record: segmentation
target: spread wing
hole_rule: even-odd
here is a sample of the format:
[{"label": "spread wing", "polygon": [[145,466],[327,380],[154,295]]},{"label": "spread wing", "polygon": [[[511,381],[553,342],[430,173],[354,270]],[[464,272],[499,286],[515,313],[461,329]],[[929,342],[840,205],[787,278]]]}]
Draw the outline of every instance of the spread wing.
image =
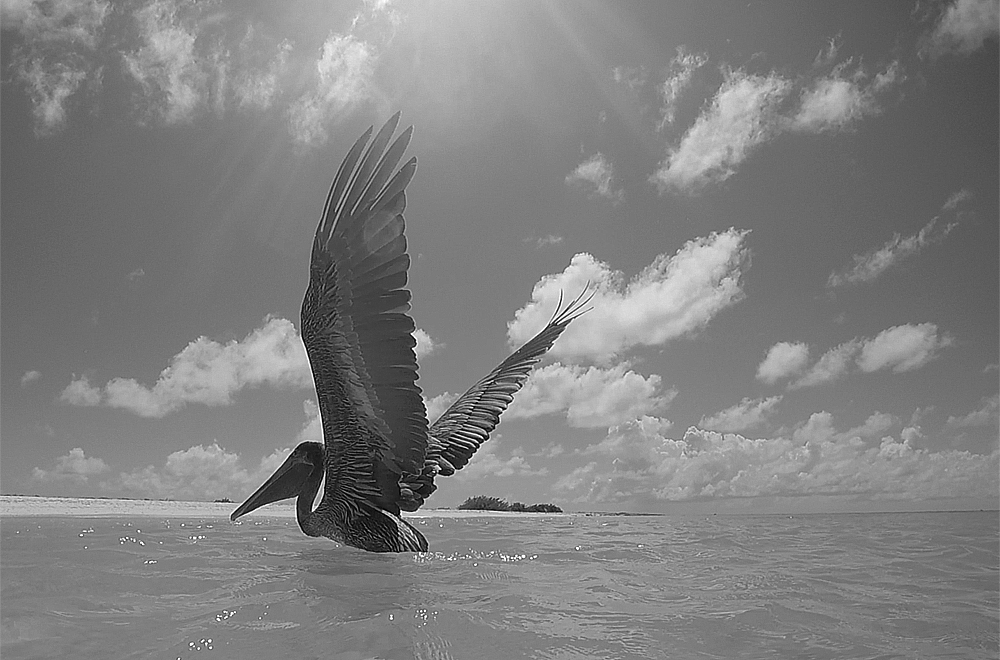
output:
[{"label": "spread wing", "polygon": [[309,283],[301,310],[302,335],[313,373],[323,425],[327,462],[327,492],[368,492],[373,483],[371,456],[380,454],[382,463],[394,472],[417,471],[423,466],[427,441],[427,418],[418,385],[413,322],[408,315],[410,294],[405,288],[409,261],[404,234],[405,187],[416,169],[415,157],[392,174],[408,143],[413,128],[408,129],[385,150],[400,118],[398,113],[380,130],[362,157],[372,129],[368,130],[355,144],[337,171],[313,242]]},{"label": "spread wing", "polygon": [[427,463],[436,462],[438,474],[447,476],[464,467],[497,425],[500,417],[527,378],[529,372],[549,349],[571,321],[587,311],[583,309],[594,295],[584,298],[586,288],[565,310],[561,309],[562,299],[549,323],[535,336],[507,358],[450,406],[430,428],[430,439],[427,451]]}]

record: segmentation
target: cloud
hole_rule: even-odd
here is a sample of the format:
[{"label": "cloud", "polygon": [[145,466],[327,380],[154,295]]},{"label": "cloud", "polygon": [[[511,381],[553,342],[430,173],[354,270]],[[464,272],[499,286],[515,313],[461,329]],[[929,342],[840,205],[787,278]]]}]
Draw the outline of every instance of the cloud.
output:
[{"label": "cloud", "polygon": [[744,398],[740,403],[719,412],[709,417],[703,417],[699,423],[701,427],[714,431],[731,432],[744,430],[762,425],[778,403],[782,400],[782,395],[762,399],[756,399]]},{"label": "cloud", "polygon": [[139,27],[141,45],[131,53],[124,54],[125,69],[141,86],[150,106],[150,111],[166,124],[189,122],[198,109],[206,102],[209,89],[207,67],[195,49],[197,34],[195,25],[186,25],[179,19],[177,3],[158,0],[140,9],[134,17]]},{"label": "cloud", "polygon": [[251,24],[236,50],[236,56],[228,64],[228,68],[234,68],[231,75],[226,78],[237,106],[243,110],[265,110],[272,106],[280,90],[282,76],[286,71],[287,62],[292,46],[287,40],[274,44],[259,35]]},{"label": "cloud", "polygon": [[73,379],[60,395],[59,399],[64,402],[77,406],[96,406],[100,404],[102,395],[100,389],[90,384],[89,379],[85,376],[78,378],[74,375]]},{"label": "cloud", "polygon": [[315,442],[324,442],[324,438],[322,424],[322,419],[318,405],[313,399],[306,399],[303,403],[303,411],[306,416],[306,420],[296,437],[295,444],[308,441]]},{"label": "cloud", "polygon": [[638,93],[641,89],[645,87],[649,74],[647,68],[640,66],[635,67],[629,66],[617,66],[612,69],[612,77],[616,84],[622,85],[632,93]]},{"label": "cloud", "polygon": [[591,196],[595,195],[616,202],[622,201],[624,195],[623,191],[614,185],[614,176],[612,164],[599,152],[578,165],[574,171],[565,177],[565,181],[567,185],[578,187],[589,192]]},{"label": "cloud", "polygon": [[952,344],[954,340],[947,334],[938,334],[937,326],[931,322],[915,325],[900,325],[883,331],[863,345],[857,361],[858,366],[862,371],[871,372],[888,368],[897,373],[914,370],[923,366],[935,358],[939,350]]},{"label": "cloud", "polygon": [[[199,112],[211,105],[217,116],[223,116],[232,101],[240,111],[265,110],[273,104],[280,87],[280,78],[285,71],[291,46],[287,40],[276,43],[261,34],[251,25],[229,28],[221,24],[217,16],[182,16],[181,4],[167,0],[157,0],[135,12],[134,19],[139,29],[139,47],[124,55],[125,70],[141,86],[147,114],[167,124],[191,122]],[[183,5],[185,15],[201,10],[197,5]],[[228,35],[241,29],[243,36],[237,41]]]},{"label": "cloud", "polygon": [[865,421],[862,425],[851,428],[839,434],[834,435],[834,439],[845,440],[852,440],[856,438],[880,438],[900,421],[893,415],[876,411],[870,416]]},{"label": "cloud", "polygon": [[70,99],[89,77],[95,84],[99,84],[99,68],[92,60],[112,5],[98,0],[55,0],[51,2],[4,2],[0,11],[4,29],[19,32],[24,41],[12,50],[12,67],[17,77],[25,87],[32,105],[36,135],[43,136],[54,134],[63,128],[67,121],[67,107]]},{"label": "cloud", "polygon": [[57,457],[54,469],[46,470],[36,467],[32,470],[32,478],[37,481],[46,482],[72,481],[82,484],[87,482],[90,477],[98,475],[108,471],[108,466],[102,459],[94,457],[86,457],[82,448],[73,448],[66,456]]},{"label": "cloud", "polygon": [[790,389],[794,389],[812,386],[838,379],[846,374],[850,368],[854,358],[862,346],[861,340],[853,339],[827,351],[813,366],[806,374],[789,386]]},{"label": "cloud", "polygon": [[311,377],[305,349],[292,323],[284,319],[269,317],[260,328],[254,330],[241,341],[230,341],[224,344],[202,337],[192,342],[173,358],[152,387],[147,387],[131,378],[113,378],[102,388],[92,387],[86,377],[73,380],[59,398],[71,404],[88,406],[101,405],[125,409],[144,417],[161,417],[190,403],[200,403],[211,406],[228,405],[234,395],[243,388],[267,384],[274,386],[304,388],[310,385]]},{"label": "cloud", "polygon": [[[862,439],[875,439],[880,438],[888,431],[900,422],[895,416],[877,411],[867,418],[863,424],[841,432],[836,431],[833,422],[833,417],[829,412],[821,411],[811,415],[806,422],[797,426],[792,435],[792,440],[797,443],[824,442],[847,442]],[[911,440],[920,435],[919,429],[911,426],[903,429],[901,436],[909,436]]]},{"label": "cloud", "polygon": [[532,337],[548,322],[561,294],[573,296],[582,291],[589,282],[595,293],[590,305],[593,309],[572,323],[552,348],[552,355],[575,360],[588,359],[606,363],[625,350],[636,345],[659,345],[704,327],[720,311],[742,300],[741,276],[749,258],[743,241],[748,232],[732,229],[688,242],[672,256],[662,254],[627,283],[623,273],[585,253],[577,254],[562,273],[546,276],[534,286],[531,301],[515,313],[514,319],[508,323],[508,341],[513,346],[520,345]]},{"label": "cloud", "polygon": [[[113,5],[103,0],[54,0],[43,2],[3,2],[2,11],[5,38],[9,29],[20,35],[12,49],[12,69],[31,100],[37,136],[53,135],[66,126],[71,103],[88,101],[92,113],[123,107],[117,97],[107,102],[97,97],[102,88],[118,89],[123,78],[132,101],[131,116],[142,124],[154,120],[171,126],[191,122],[210,109],[220,118],[232,109],[242,112],[260,112],[271,108],[281,98],[285,85],[290,82],[288,62],[293,49],[290,40],[275,40],[254,25],[214,6],[175,0],[157,0]],[[320,115],[334,101],[346,78],[330,74],[338,62],[333,51],[319,61],[317,79],[312,93]],[[383,24],[387,21],[395,28],[401,19],[398,11],[375,5],[362,10],[350,25],[352,31],[360,24],[372,23],[377,33],[384,34]]]},{"label": "cloud", "polygon": [[483,444],[470,460],[466,466],[455,474],[455,478],[460,481],[470,481],[479,479],[489,476],[501,477],[518,476],[543,476],[549,473],[547,468],[533,469],[527,462],[523,449],[519,447],[512,450],[511,455],[508,459],[502,459],[496,455],[499,448],[499,437],[495,437]]},{"label": "cloud", "polygon": [[50,135],[62,129],[67,121],[67,101],[79,88],[88,75],[87,71],[74,65],[60,62],[54,63],[47,63],[39,59],[23,60],[18,70],[18,76],[27,87],[35,121],[35,134],[41,136]]},{"label": "cloud", "polygon": [[[668,147],[666,156],[650,179],[662,195],[668,192],[695,194],[708,186],[725,181],[763,144],[784,133],[811,133],[834,132],[850,128],[864,118],[881,113],[889,94],[898,88],[905,78],[900,63],[896,60],[874,74],[851,59],[834,66],[825,74],[815,71],[795,79],[773,72],[766,75],[751,74],[742,69],[723,68],[723,83],[676,145]],[[678,50],[662,89],[660,130],[675,123],[677,106],[695,71],[706,64],[707,57]],[[831,66],[839,51],[839,39],[834,38],[816,58],[813,68],[824,70]]]},{"label": "cloud", "polygon": [[424,402],[427,414],[428,421],[432,424],[447,410],[450,405],[459,398],[460,394],[453,394],[449,392],[445,392],[429,399],[424,398]]},{"label": "cloud", "polygon": [[20,379],[20,383],[21,387],[25,387],[41,378],[41,373],[36,370],[29,370],[24,373]]},{"label": "cloud", "polygon": [[427,332],[417,327],[413,333],[416,343],[414,350],[418,361],[431,354],[443,346],[443,344],[434,341]]},{"label": "cloud", "polygon": [[248,470],[242,466],[238,454],[227,451],[214,442],[210,446],[199,445],[171,453],[162,467],[149,466],[130,472],[120,473],[117,477],[102,483],[102,488],[108,491],[129,493],[133,495],[158,499],[170,499],[200,501],[228,498],[239,501],[251,492],[273,473],[290,452],[290,448],[276,450],[271,454],[263,458],[255,470]]},{"label": "cloud", "polygon": [[763,76],[749,74],[740,70],[730,70],[725,73],[725,81],[716,94],[710,106],[686,132],[677,147],[669,150],[667,157],[652,176],[651,181],[656,184],[661,194],[669,190],[694,192],[709,184],[727,180],[758,145],[770,139],[779,129],[776,119],[778,106],[791,89],[791,82],[775,74]]},{"label": "cloud", "polygon": [[619,364],[608,369],[554,363],[534,370],[504,415],[503,420],[535,417],[546,414],[565,413],[569,425],[579,428],[605,427],[639,416],[662,410],[677,393],[673,391],[661,392],[662,378],[654,374],[647,378],[629,369],[627,364]]},{"label": "cloud", "polygon": [[295,141],[301,144],[321,144],[328,138],[327,127],[339,114],[370,97],[372,93],[371,82],[378,56],[373,45],[350,34],[331,34],[322,46],[321,54],[315,65],[318,78],[314,90],[300,97],[291,107],[288,114],[290,130]]},{"label": "cloud", "polygon": [[822,68],[828,66],[836,61],[839,52],[842,45],[841,35],[840,34],[828,39],[827,46],[819,51],[813,62],[813,68]]},{"label": "cloud", "polygon": [[991,397],[983,399],[979,408],[961,417],[949,416],[944,427],[951,429],[976,428],[990,426],[997,427],[1000,416],[1000,395],[994,395]]},{"label": "cloud", "polygon": [[790,385],[790,389],[814,386],[844,377],[854,366],[867,373],[887,369],[897,373],[918,369],[937,357],[940,350],[953,344],[954,340],[948,333],[939,333],[936,325],[931,323],[897,325],[883,331],[873,338],[863,339],[853,339],[829,350],[799,379]]},{"label": "cloud", "polygon": [[610,429],[606,439],[584,451],[597,459],[558,480],[552,490],[577,502],[597,503],[711,500],[766,496],[848,495],[866,499],[921,499],[959,497],[994,498],[997,490],[1000,452],[984,455],[960,451],[932,452],[915,448],[908,442],[887,437],[869,440],[832,431],[824,436],[802,442],[782,437],[756,439],[690,427],[680,441],[666,437],[664,430],[645,420],[635,420]]},{"label": "cloud", "polygon": [[663,104],[661,110],[662,117],[659,127],[660,131],[673,124],[675,120],[677,107],[681,94],[689,85],[695,71],[705,65],[708,60],[707,55],[690,53],[682,46],[677,48],[677,54],[672,60],[668,69],[668,74],[660,89]]},{"label": "cloud", "polygon": [[756,374],[756,378],[768,384],[772,384],[783,378],[796,374],[804,368],[808,360],[809,348],[807,344],[799,342],[779,342],[769,349],[764,359],[758,367]]},{"label": "cloud", "polygon": [[850,67],[853,63],[849,60],[836,66],[830,74],[817,78],[801,93],[798,110],[788,121],[787,130],[809,133],[842,130],[849,127],[864,117],[878,114],[881,110],[879,98],[903,80],[898,62],[894,62],[869,81],[864,71],[859,67]]},{"label": "cloud", "polygon": [[536,249],[540,249],[546,247],[560,244],[564,241],[564,237],[550,234],[546,236],[537,238],[535,237],[529,237],[524,239],[524,242],[534,244]]},{"label": "cloud", "polygon": [[[848,285],[856,285],[873,281],[890,268],[917,254],[929,245],[942,241],[957,224],[951,223],[939,228],[935,227],[937,218],[935,218],[913,235],[903,238],[898,233],[880,248],[853,257],[854,264],[837,272],[830,273],[826,287],[833,288]],[[954,196],[946,203],[946,207],[951,204],[952,208],[959,203]]]},{"label": "cloud", "polygon": [[110,2],[99,0],[52,0],[44,3],[25,0],[5,0],[0,6],[0,16],[4,29],[14,29],[30,39],[49,43],[58,42],[80,43],[93,49],[98,39],[98,34],[111,8]]},{"label": "cloud", "polygon": [[969,55],[982,47],[986,40],[997,37],[1000,27],[1000,4],[995,0],[958,0],[947,7],[929,36],[923,51],[935,58],[947,54]]},{"label": "cloud", "polygon": [[941,211],[948,212],[953,212],[960,206],[974,198],[972,193],[968,188],[964,188],[949,196],[943,206]]}]

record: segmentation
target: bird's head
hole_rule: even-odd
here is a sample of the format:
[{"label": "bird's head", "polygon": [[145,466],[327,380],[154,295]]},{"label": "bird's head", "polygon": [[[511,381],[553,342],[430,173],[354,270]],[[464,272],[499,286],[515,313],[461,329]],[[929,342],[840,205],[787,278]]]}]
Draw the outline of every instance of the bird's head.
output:
[{"label": "bird's head", "polygon": [[324,466],[324,445],[316,442],[303,442],[298,445],[279,468],[237,509],[231,515],[231,520],[235,521],[239,517],[264,505],[300,495],[310,477],[317,469],[321,474]]}]

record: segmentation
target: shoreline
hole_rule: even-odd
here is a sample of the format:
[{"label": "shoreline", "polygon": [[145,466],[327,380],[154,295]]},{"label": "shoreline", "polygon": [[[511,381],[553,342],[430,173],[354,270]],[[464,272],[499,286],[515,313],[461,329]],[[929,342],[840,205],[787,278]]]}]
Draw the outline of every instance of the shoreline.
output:
[{"label": "shoreline", "polygon": [[[0,495],[0,518],[13,517],[110,517],[129,516],[163,518],[179,518],[188,517],[229,519],[230,514],[240,503],[235,503],[103,498],[79,498],[12,495]],[[406,512],[403,517],[410,518],[522,517],[580,516],[589,514],[457,510],[453,509],[422,509],[415,512]],[[285,518],[294,519],[296,514],[294,502],[272,504],[247,514],[243,518]]]}]

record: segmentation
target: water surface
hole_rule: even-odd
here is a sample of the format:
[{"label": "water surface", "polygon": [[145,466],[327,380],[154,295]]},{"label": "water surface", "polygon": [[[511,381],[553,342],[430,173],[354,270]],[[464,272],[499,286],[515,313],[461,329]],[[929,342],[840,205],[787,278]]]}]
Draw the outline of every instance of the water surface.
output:
[{"label": "water surface", "polygon": [[411,519],[430,541],[433,553],[378,556],[302,535],[293,519],[257,517],[239,525],[222,518],[110,518],[8,517],[0,519],[0,652],[5,660],[28,658],[314,658],[539,659],[626,658],[998,658],[998,520],[996,512],[804,516],[431,518]]}]

